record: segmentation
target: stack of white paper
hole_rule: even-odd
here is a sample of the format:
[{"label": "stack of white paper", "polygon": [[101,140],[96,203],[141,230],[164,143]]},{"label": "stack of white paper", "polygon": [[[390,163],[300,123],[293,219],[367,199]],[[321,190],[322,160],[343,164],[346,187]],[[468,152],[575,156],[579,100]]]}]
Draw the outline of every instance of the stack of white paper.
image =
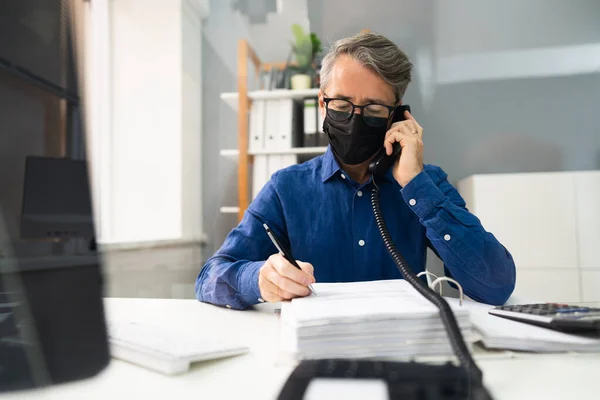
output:
[{"label": "stack of white paper", "polygon": [[[584,352],[600,352],[600,337],[591,335],[590,336],[569,334],[560,332],[537,326],[490,315],[488,312],[493,306],[466,300],[463,306],[469,310],[472,323],[475,329],[482,336],[481,340],[486,348],[538,352],[565,352],[569,351]],[[457,304],[456,299],[449,299],[450,304]]]},{"label": "stack of white paper", "polygon": [[[296,299],[283,304],[281,317],[282,325],[282,344],[285,351],[300,359],[334,358],[410,358],[419,355],[451,355],[452,351],[437,308],[422,296],[405,281],[401,280],[326,284],[314,284],[317,295]],[[468,311],[464,308],[457,305],[452,307],[462,332],[468,345],[477,338],[472,334]]]}]

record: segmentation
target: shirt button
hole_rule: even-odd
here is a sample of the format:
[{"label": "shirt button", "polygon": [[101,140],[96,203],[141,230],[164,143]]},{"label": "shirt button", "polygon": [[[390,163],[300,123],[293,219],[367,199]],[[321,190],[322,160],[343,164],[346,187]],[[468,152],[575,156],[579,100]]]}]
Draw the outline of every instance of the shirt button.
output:
[{"label": "shirt button", "polygon": [[346,179],[346,177],[343,173],[340,175],[342,179]]},{"label": "shirt button", "polygon": [[357,193],[357,194],[360,198],[361,196],[362,198],[363,192],[359,190]]},{"label": "shirt button", "polygon": [[227,303],[226,308],[231,309],[231,306],[228,304]]},{"label": "shirt button", "polygon": [[451,240],[451,236],[449,234],[445,234],[444,236],[444,240],[446,241],[450,241]]},{"label": "shirt button", "polygon": [[263,300],[260,296],[258,299],[258,301],[261,303],[265,302],[264,299]]},{"label": "shirt button", "polygon": [[415,206],[416,205],[416,201],[415,199],[411,199],[410,198],[409,203],[411,206]]},{"label": "shirt button", "polygon": [[361,239],[361,240],[358,241],[359,246],[361,246],[361,247],[365,245],[365,241]]}]

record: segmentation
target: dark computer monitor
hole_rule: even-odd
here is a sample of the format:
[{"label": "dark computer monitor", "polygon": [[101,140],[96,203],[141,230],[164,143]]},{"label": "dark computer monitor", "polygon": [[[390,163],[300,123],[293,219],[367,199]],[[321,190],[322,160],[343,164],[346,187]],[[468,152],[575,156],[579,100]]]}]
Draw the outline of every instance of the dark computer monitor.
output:
[{"label": "dark computer monitor", "polygon": [[92,239],[94,235],[94,228],[86,162],[82,160],[75,160],[64,158],[42,157],[27,156],[26,160],[20,234],[22,238],[38,239],[43,238],[75,238],[79,237]]},{"label": "dark computer monitor", "polygon": [[[69,8],[75,1],[39,0],[2,2],[0,13],[0,117],[3,126],[0,135],[0,392],[19,390],[82,379],[95,375],[109,363],[109,356],[103,302],[102,258],[93,246],[70,246],[75,241],[90,243],[94,237],[94,231],[88,163],[85,156],[84,121],[71,122],[82,113],[83,104],[80,100],[82,85],[75,67],[73,42],[77,42],[76,31],[72,29],[73,14]],[[48,21],[47,29],[35,31],[35,27],[22,23],[24,16],[42,13]],[[53,60],[50,55],[60,57],[62,61]]]}]

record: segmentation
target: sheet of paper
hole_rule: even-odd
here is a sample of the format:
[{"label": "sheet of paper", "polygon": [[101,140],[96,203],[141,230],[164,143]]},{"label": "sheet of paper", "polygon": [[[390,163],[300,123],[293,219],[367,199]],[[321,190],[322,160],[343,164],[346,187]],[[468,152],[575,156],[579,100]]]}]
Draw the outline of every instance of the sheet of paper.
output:
[{"label": "sheet of paper", "polygon": [[[583,351],[587,350],[594,351],[600,351],[600,338],[592,338],[564,333],[533,325],[502,318],[488,314],[488,312],[493,306],[472,301],[464,301],[464,306],[469,310],[471,321],[476,329],[484,337],[483,342],[487,347],[496,348],[504,348],[516,350],[547,351]],[[453,303],[457,303],[457,299],[447,299]]]},{"label": "sheet of paper", "polygon": [[[435,306],[423,297],[407,282],[403,280],[387,280],[383,281],[344,283],[323,283],[314,285],[315,291],[319,294],[292,300],[295,319],[300,323],[342,321],[356,321],[381,320],[387,317],[395,319],[420,319],[424,317],[437,317],[440,313]],[[466,313],[461,307],[454,306],[455,312]]]}]

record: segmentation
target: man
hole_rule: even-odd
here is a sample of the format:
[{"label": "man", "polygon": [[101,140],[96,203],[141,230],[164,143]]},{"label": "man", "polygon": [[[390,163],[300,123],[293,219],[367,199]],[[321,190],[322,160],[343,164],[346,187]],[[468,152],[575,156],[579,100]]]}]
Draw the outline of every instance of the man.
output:
[{"label": "man", "polygon": [[[400,143],[403,153],[386,174],[377,180],[380,191],[381,209],[395,244],[416,273],[424,270],[428,245],[444,260],[446,273],[461,284],[466,295],[476,300],[492,304],[503,304],[513,291],[515,283],[515,267],[510,253],[489,233],[485,231],[478,219],[467,211],[464,201],[439,167],[423,164],[423,129],[407,110],[404,116],[405,120],[393,123],[395,107],[399,105],[411,78],[411,63],[399,48],[380,34],[368,33],[337,41],[323,60],[319,103],[330,144],[325,155],[275,173],[246,211],[243,220],[228,236],[222,246],[200,272],[195,285],[198,300],[237,309],[243,309],[263,301],[274,302],[310,294],[308,286],[314,282],[346,282],[401,278],[401,274],[385,248],[374,219],[370,198],[373,185],[368,169],[369,163],[383,146],[390,155],[393,143]],[[291,249],[302,270],[295,268],[280,255],[263,228],[265,224]]]}]

